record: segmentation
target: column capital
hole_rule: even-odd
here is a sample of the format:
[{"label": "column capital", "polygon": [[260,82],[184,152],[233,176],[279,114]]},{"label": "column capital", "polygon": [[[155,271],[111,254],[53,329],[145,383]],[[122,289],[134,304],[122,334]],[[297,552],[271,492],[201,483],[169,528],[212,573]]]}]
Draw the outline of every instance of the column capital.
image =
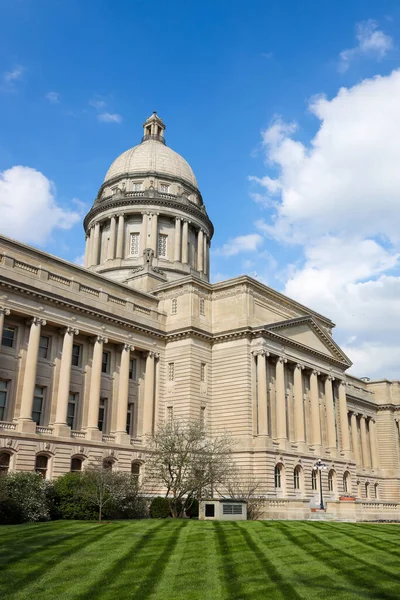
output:
[{"label": "column capital", "polygon": [[326,374],[326,380],[329,381],[333,381],[331,382],[335,381],[335,377],[333,376],[334,375]]},{"label": "column capital", "polygon": [[315,369],[312,370],[312,375],[318,376],[321,375],[321,372]]},{"label": "column capital", "polygon": [[3,314],[5,316],[9,316],[10,314],[10,309],[4,307],[0,307],[0,314]]},{"label": "column capital", "polygon": [[32,324],[39,326],[39,325],[44,327],[46,324],[46,320],[42,318],[38,317],[33,317],[32,319],[28,321],[29,326],[30,325],[34,325]]},{"label": "column capital", "polygon": [[252,350],[252,354],[255,356],[260,356],[258,355],[269,357],[270,355],[270,354],[267,350],[263,349],[258,349],[256,350]]},{"label": "column capital", "polygon": [[338,379],[338,382],[339,386],[344,386],[345,388],[346,384],[346,380],[342,379]]},{"label": "column capital", "polygon": [[119,213],[115,216],[121,217],[124,217],[125,215],[125,213],[123,212]]},{"label": "column capital", "polygon": [[303,364],[299,363],[296,363],[295,365],[295,369],[304,370],[304,368],[305,368]]},{"label": "column capital", "polygon": [[283,356],[280,356],[280,354],[277,358],[277,362],[279,362],[285,364],[289,361],[286,360],[288,359]]},{"label": "column capital", "polygon": [[128,343],[124,343],[122,346],[122,349],[123,351],[132,352],[135,350],[135,347],[132,345]]},{"label": "column capital", "polygon": [[101,335],[96,335],[91,338],[92,343],[94,343],[95,345],[96,342],[106,344],[108,343],[108,338],[105,337]]},{"label": "column capital", "polygon": [[60,329],[60,333],[65,334],[75,335],[79,335],[80,331],[76,328],[69,326]]},{"label": "column capital", "polygon": [[175,221],[181,221],[184,219],[181,217],[177,217],[179,216],[175,217]]},{"label": "column capital", "polygon": [[110,215],[110,219],[116,219],[119,215],[116,213]]}]

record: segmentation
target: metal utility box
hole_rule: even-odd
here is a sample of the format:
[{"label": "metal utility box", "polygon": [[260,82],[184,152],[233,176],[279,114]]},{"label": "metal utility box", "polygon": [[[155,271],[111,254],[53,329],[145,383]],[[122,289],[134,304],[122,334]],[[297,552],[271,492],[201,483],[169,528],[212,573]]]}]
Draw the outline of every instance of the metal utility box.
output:
[{"label": "metal utility box", "polygon": [[200,502],[199,507],[199,520],[247,520],[247,505],[246,501],[233,499],[205,499]]}]

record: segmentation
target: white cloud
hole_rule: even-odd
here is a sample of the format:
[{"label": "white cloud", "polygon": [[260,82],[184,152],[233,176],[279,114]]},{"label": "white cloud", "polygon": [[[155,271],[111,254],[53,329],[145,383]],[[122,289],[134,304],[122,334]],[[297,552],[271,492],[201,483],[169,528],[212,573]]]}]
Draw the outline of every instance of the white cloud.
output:
[{"label": "white cloud", "polygon": [[289,266],[284,293],[334,319],[338,326],[337,337],[355,364],[353,371],[360,375],[400,377],[400,259],[400,168],[400,70],[387,76],[365,80],[349,89],[342,88],[331,101],[323,96],[312,98],[309,108],[320,122],[318,131],[308,145],[294,139],[296,126],[276,119],[263,135],[266,163],[278,173],[274,180],[269,177],[259,178],[258,183],[275,198],[276,207],[269,222],[262,219],[257,222],[258,231],[294,249],[298,245],[295,263]]},{"label": "white cloud", "polygon": [[107,103],[103,100],[98,99],[94,99],[94,100],[89,101],[89,105],[98,110],[105,109],[107,105]]},{"label": "white cloud", "polygon": [[223,256],[228,257],[234,256],[241,253],[249,252],[253,252],[257,251],[259,247],[263,244],[264,239],[261,235],[257,233],[250,234],[236,237],[230,240],[220,248],[217,248],[214,252],[214,254]]},{"label": "white cloud", "polygon": [[11,84],[21,79],[25,70],[21,65],[17,65],[19,66],[15,66],[12,70],[8,71],[6,71],[3,75],[3,79],[6,84]]},{"label": "white cloud", "polygon": [[373,18],[365,21],[361,22],[356,25],[356,37],[357,43],[355,47],[345,50],[340,53],[339,71],[344,72],[349,68],[350,62],[361,56],[370,56],[380,60],[394,47],[393,39],[378,28],[379,24]]},{"label": "white cloud", "polygon": [[0,232],[5,235],[29,243],[43,245],[49,238],[55,228],[68,229],[80,221],[81,216],[78,212],[66,210],[57,205],[54,195],[54,185],[42,173],[32,168],[21,166],[15,166],[0,173]]},{"label": "white cloud", "polygon": [[48,92],[45,97],[51,104],[57,104],[59,103],[61,98],[59,93],[52,91],[50,92]]},{"label": "white cloud", "polygon": [[122,116],[116,113],[102,112],[103,113],[99,113],[97,117],[100,122],[109,123],[122,123]]}]

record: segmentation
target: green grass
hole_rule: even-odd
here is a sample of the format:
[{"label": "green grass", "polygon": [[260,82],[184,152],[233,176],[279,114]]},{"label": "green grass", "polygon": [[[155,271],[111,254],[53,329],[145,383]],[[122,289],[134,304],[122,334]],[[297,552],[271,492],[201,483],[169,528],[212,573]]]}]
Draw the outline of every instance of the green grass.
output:
[{"label": "green grass", "polygon": [[0,600],[7,600],[128,600],[292,600],[361,599],[398,600],[400,596],[400,527],[396,525],[293,522],[213,522],[158,520],[117,522],[100,524],[89,522],[59,522],[0,527]]}]

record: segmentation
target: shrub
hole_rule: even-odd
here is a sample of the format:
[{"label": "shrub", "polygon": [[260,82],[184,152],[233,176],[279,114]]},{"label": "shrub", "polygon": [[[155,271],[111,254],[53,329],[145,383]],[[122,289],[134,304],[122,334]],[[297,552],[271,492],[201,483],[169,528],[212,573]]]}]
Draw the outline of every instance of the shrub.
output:
[{"label": "shrub", "polygon": [[10,473],[6,476],[1,478],[0,489],[0,523],[19,523],[26,522],[45,521],[50,519],[50,507],[49,496],[51,492],[52,484],[44,480],[39,474],[32,472],[20,472],[18,473]]},{"label": "shrub", "polygon": [[67,473],[55,480],[54,487],[56,494],[55,500],[58,516],[58,518],[64,519],[89,520],[95,520],[97,517],[97,510],[93,503],[88,500],[85,494],[85,487],[86,481],[82,473]]},{"label": "shrub", "polygon": [[164,497],[156,497],[151,501],[150,508],[150,514],[152,518],[166,518],[170,516],[171,512],[170,503],[168,499]]}]

